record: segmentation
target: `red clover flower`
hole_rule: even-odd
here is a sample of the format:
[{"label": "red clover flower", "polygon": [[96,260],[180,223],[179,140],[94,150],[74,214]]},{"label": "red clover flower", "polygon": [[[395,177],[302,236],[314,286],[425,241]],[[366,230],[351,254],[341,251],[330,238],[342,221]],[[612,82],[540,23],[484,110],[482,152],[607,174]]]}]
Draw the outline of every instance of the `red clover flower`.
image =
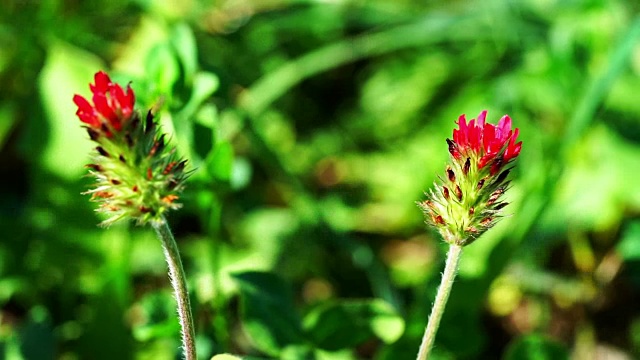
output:
[{"label": "red clover flower", "polygon": [[436,190],[430,190],[427,200],[417,203],[424,213],[428,223],[438,229],[446,242],[462,246],[467,245],[493,226],[500,217],[501,210],[508,204],[500,199],[511,183],[507,178],[513,166],[509,166],[521,152],[522,142],[516,142],[519,134],[519,129],[512,130],[512,120],[507,114],[495,125],[485,123],[487,111],[482,111],[476,120],[466,121],[465,115],[461,115],[457,123],[460,128],[453,130],[453,140],[447,139],[451,160],[445,171],[445,178],[440,178],[440,184],[435,184]]},{"label": "red clover flower", "polygon": [[93,104],[80,95],[75,95],[73,101],[78,107],[76,114],[85,125],[90,138],[98,144],[91,164],[87,165],[91,173],[97,180],[94,188],[86,192],[92,195],[92,200],[100,204],[98,211],[103,212],[110,216],[101,224],[107,226],[118,220],[128,217],[136,220],[140,224],[162,222],[165,211],[181,207],[176,202],[183,187],[183,183],[187,175],[184,170],[186,161],[177,157],[175,148],[167,148],[165,141],[165,134],[160,133],[153,114],[149,111],[144,119],[134,110],[135,94],[128,84],[125,91],[119,84],[113,83],[107,74],[101,71],[95,74],[95,84],[90,84]]}]

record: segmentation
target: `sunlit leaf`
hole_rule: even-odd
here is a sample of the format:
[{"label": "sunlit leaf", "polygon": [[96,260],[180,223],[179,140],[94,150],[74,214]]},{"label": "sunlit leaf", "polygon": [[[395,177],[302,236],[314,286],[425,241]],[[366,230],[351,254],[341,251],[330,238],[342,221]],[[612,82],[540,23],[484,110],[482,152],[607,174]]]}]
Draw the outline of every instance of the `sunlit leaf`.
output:
[{"label": "sunlit leaf", "polygon": [[569,359],[569,352],[564,346],[557,342],[546,338],[540,335],[534,334],[532,335],[527,335],[519,338],[509,345],[504,358],[506,360],[565,360]]},{"label": "sunlit leaf", "polygon": [[318,347],[328,350],[334,350],[353,347],[367,340],[376,337],[387,343],[391,343],[397,340],[402,334],[404,330],[404,321],[388,304],[380,300],[363,300],[359,301],[344,301],[333,303],[323,304],[312,310],[305,318],[304,323],[314,341]]},{"label": "sunlit leaf", "polygon": [[640,221],[635,221],[630,223],[624,233],[620,242],[617,246],[618,251],[624,260],[640,260]]},{"label": "sunlit leaf", "polygon": [[191,28],[186,23],[181,23],[176,25],[170,35],[170,41],[178,56],[182,65],[187,83],[191,83],[198,67],[197,58],[197,51],[196,42]]},{"label": "sunlit leaf", "polygon": [[247,272],[234,275],[239,287],[241,296],[242,322],[245,330],[256,347],[269,355],[277,356],[286,346],[303,342],[304,337],[299,318],[296,313],[291,291],[283,280],[271,273],[253,272]]},{"label": "sunlit leaf", "polygon": [[222,181],[229,181],[232,172],[233,160],[233,149],[230,143],[225,142],[221,142],[212,150],[206,160],[208,173],[216,179]]},{"label": "sunlit leaf", "polygon": [[80,178],[84,172],[84,166],[87,162],[92,147],[87,135],[75,113],[77,109],[72,100],[75,93],[85,96],[89,96],[88,84],[93,81],[93,74],[102,67],[101,62],[95,57],[73,46],[60,42],[52,42],[49,47],[49,55],[41,74],[39,84],[41,97],[47,113],[46,124],[48,128],[43,128],[38,131],[49,131],[49,138],[41,159],[44,167],[53,173],[68,179]]}]

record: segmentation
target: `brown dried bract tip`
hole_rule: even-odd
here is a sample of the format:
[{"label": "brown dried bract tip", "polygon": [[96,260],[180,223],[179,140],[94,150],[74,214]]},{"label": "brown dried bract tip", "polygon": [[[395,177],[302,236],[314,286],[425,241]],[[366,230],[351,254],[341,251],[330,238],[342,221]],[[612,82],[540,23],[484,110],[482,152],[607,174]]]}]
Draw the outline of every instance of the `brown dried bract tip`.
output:
[{"label": "brown dried bract tip", "polygon": [[495,181],[496,184],[498,184],[502,182],[506,179],[509,174],[511,170],[512,169],[508,169],[500,173],[500,174]]},{"label": "brown dried bract tip", "polygon": [[102,171],[102,167],[101,169],[100,165],[94,164],[89,164],[85,165],[85,167],[92,169],[99,172]]},{"label": "brown dried bract tip", "polygon": [[505,191],[505,189],[504,187],[500,187],[492,193],[487,201],[487,204],[490,205],[494,204]]},{"label": "brown dried bract tip", "polygon": [[494,210],[500,210],[509,204],[507,202],[503,202],[498,204],[494,207]]},{"label": "brown dried bract tip", "polygon": [[477,228],[473,226],[469,226],[464,230],[470,233],[476,235],[474,234],[478,234],[478,232],[479,232]]},{"label": "brown dried bract tip", "polygon": [[490,216],[484,218],[480,223],[482,226],[487,227],[491,226],[492,222],[493,222],[494,218]]},{"label": "brown dried bract tip", "polygon": [[93,193],[92,198],[97,198],[95,197],[104,198],[110,198],[114,196],[113,193],[106,191],[98,191]]},{"label": "brown dried bract tip", "polygon": [[467,158],[463,168],[463,172],[465,176],[468,175],[470,169],[471,163],[470,164],[470,159],[468,156]]},{"label": "brown dried bract tip", "polygon": [[105,156],[103,157],[108,157],[110,156],[108,152],[103,148],[101,146],[97,146],[96,149],[100,155]]},{"label": "brown dried bract tip", "polygon": [[164,147],[164,133],[159,139],[155,141],[152,147],[149,152],[148,156],[151,157],[152,157],[157,153],[162,151]]},{"label": "brown dried bract tip", "polygon": [[446,139],[446,141],[448,145],[448,150],[451,155],[455,157],[458,157],[459,155],[459,151],[457,146],[452,140],[448,139]]},{"label": "brown dried bract tip", "polygon": [[97,141],[100,135],[99,132],[89,127],[86,128],[91,140],[93,141]]},{"label": "brown dried bract tip", "polygon": [[457,198],[460,202],[462,200],[463,194],[461,189],[460,186],[456,185],[455,192]]},{"label": "brown dried bract tip", "polygon": [[438,215],[432,215],[431,217],[433,222],[436,224],[445,225],[445,222],[442,216]]},{"label": "brown dried bract tip", "polygon": [[144,130],[147,134],[152,132],[155,131],[155,124],[153,121],[154,116],[153,115],[151,111],[148,111],[145,121],[145,128]]},{"label": "brown dried bract tip", "polygon": [[485,182],[485,179],[482,179],[478,181],[477,186],[477,190],[481,190],[482,189]]},{"label": "brown dried bract tip", "polygon": [[[128,147],[131,148],[135,145],[134,144],[132,137],[130,133],[127,133],[125,136],[125,140],[127,144]],[[138,122],[134,122],[134,124],[136,123]]]},{"label": "brown dried bract tip", "polygon": [[166,166],[163,171],[163,175],[168,175],[176,164],[178,163],[174,161],[166,165]]},{"label": "brown dried bract tip", "polygon": [[448,200],[450,198],[450,194],[449,190],[446,186],[442,186],[442,190],[444,198]]},{"label": "brown dried bract tip", "polygon": [[167,184],[167,188],[170,190],[174,190],[179,184],[178,180],[172,179],[170,180],[169,180]]},{"label": "brown dried bract tip", "polygon": [[184,170],[187,160],[183,160],[176,166],[175,171],[176,172],[182,172]]},{"label": "brown dried bract tip", "polygon": [[456,178],[455,173],[451,168],[450,166],[447,166],[446,173],[447,171],[447,176],[450,182],[455,183]]}]

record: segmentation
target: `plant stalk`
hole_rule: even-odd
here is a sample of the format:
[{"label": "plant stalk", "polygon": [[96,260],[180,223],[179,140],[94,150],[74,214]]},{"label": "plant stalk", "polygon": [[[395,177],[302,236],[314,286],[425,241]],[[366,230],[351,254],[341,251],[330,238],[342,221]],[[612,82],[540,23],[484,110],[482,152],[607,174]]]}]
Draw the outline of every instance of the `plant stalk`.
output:
[{"label": "plant stalk", "polygon": [[458,266],[462,251],[462,246],[451,244],[448,252],[445,267],[432,309],[422,340],[418,353],[417,360],[426,360],[433,346],[438,328],[455,278],[457,274]]},{"label": "plant stalk", "polygon": [[179,321],[181,326],[182,342],[184,356],[186,360],[196,360],[195,335],[194,325],[186,281],[186,277],[175,239],[166,220],[163,215],[161,223],[152,223],[156,233],[162,244],[163,250],[168,266],[171,283],[174,291],[178,309]]}]

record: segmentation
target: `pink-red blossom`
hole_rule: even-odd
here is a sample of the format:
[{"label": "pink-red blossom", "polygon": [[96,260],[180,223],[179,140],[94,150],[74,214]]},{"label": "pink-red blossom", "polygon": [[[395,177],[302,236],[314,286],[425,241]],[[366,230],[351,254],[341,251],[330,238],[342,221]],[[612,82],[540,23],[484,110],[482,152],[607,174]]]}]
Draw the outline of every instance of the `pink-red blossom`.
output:
[{"label": "pink-red blossom", "polygon": [[477,159],[477,165],[480,170],[487,165],[492,163],[492,174],[496,171],[503,165],[516,158],[519,154],[522,146],[522,142],[516,142],[519,134],[519,129],[512,130],[512,119],[507,115],[503,116],[496,125],[485,123],[487,112],[486,110],[480,113],[477,119],[473,119],[467,123],[465,115],[460,116],[457,123],[459,128],[453,130],[453,141],[448,140],[450,154],[457,159],[468,158]]},{"label": "pink-red blossom", "polygon": [[90,89],[93,94],[92,98],[93,106],[88,100],[81,96],[76,94],[73,98],[74,103],[79,107],[76,114],[82,122],[86,123],[90,127],[102,131],[106,130],[106,134],[110,136],[112,131],[119,131],[122,127],[123,123],[127,122],[132,117],[135,100],[135,96],[133,91],[128,85],[125,92],[121,86],[112,82],[109,76],[102,71],[96,73],[94,78],[95,84],[90,84]]}]

